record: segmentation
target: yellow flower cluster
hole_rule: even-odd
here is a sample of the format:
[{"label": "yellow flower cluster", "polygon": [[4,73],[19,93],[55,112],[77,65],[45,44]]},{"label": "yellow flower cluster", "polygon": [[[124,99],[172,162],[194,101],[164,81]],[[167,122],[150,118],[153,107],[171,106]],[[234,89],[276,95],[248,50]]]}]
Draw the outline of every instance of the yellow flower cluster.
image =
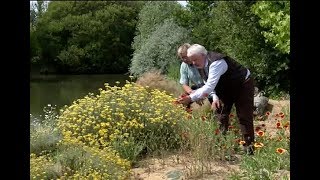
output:
[{"label": "yellow flower cluster", "polygon": [[81,99],[76,100],[72,105],[64,109],[58,120],[58,125],[62,131],[64,137],[63,141],[82,142],[89,146],[101,148],[108,147],[117,139],[124,139],[130,135],[134,137],[141,136],[145,136],[145,132],[155,131],[166,131],[174,129],[178,120],[183,120],[187,117],[187,113],[183,109],[181,105],[176,105],[173,103],[174,97],[156,89],[150,89],[127,81],[123,87],[109,86],[106,82],[105,86],[105,90],[101,89],[99,94],[97,95],[90,94]]},{"label": "yellow flower cluster", "polygon": [[130,174],[130,162],[119,157],[118,153],[116,151],[109,148],[102,149],[102,150],[97,148],[84,146],[83,149],[88,153],[86,154],[90,156],[90,161],[85,163],[87,165],[74,173],[75,174],[63,176],[60,178],[68,177],[68,179],[102,179],[123,179],[127,178]]},{"label": "yellow flower cluster", "polygon": [[54,166],[54,163],[50,157],[45,155],[39,156],[37,158],[36,154],[31,153],[30,156],[30,179],[48,179],[52,178],[50,175],[50,168],[51,170]]},{"label": "yellow flower cluster", "polygon": [[[31,167],[30,174],[30,179],[97,179],[126,179],[130,174],[130,162],[124,159],[122,159],[116,151],[110,148],[99,149],[94,147],[90,147],[79,144],[70,143],[62,145],[67,145],[68,148],[64,151],[59,152],[57,157],[53,159],[50,155],[42,155],[37,157],[36,154],[30,154],[30,166]],[[74,160],[74,155],[72,155],[72,151],[79,151],[82,155],[78,157],[81,161]],[[58,156],[62,156],[65,158],[61,161]],[[71,164],[65,163],[67,162],[74,162]]]}]

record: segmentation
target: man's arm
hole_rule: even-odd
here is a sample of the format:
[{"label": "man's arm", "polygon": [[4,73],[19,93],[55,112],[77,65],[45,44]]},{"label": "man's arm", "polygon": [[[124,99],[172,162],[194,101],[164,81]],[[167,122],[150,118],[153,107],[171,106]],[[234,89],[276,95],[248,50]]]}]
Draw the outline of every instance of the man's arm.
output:
[{"label": "man's arm", "polygon": [[187,85],[183,84],[182,86],[185,92],[189,94],[191,94],[193,90]]},{"label": "man's arm", "polygon": [[191,94],[190,95],[191,101],[193,102],[208,96],[210,94],[212,95],[213,99],[214,100],[218,100],[218,98],[215,92],[215,88],[220,78],[220,76],[226,72],[228,68],[227,63],[222,59],[223,60],[218,60],[213,62],[210,66],[209,68],[209,72],[207,81],[204,86],[203,86],[195,91]]},{"label": "man's arm", "polygon": [[187,65],[188,66],[187,64],[183,62],[180,67],[180,81],[179,81],[182,86],[182,87],[186,93],[187,92],[189,95],[192,91],[192,90],[189,86],[188,70],[187,67],[188,69]]}]

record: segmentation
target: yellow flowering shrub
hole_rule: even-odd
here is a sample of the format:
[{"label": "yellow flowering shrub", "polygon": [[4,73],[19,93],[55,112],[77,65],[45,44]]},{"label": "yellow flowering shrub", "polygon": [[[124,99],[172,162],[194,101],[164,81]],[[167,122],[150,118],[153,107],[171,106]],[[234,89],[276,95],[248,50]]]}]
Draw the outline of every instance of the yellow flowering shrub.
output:
[{"label": "yellow flowering shrub", "polygon": [[55,164],[50,156],[45,155],[39,156],[33,153],[31,153],[30,156],[30,179],[54,179],[59,176],[57,171],[55,171]]},{"label": "yellow flowering shrub", "polygon": [[109,86],[106,82],[105,89],[100,89],[99,95],[90,94],[81,99],[74,101],[72,105],[61,110],[61,115],[58,120],[58,125],[61,129],[63,136],[63,141],[82,142],[88,146],[102,148],[110,146],[116,141],[121,140],[125,145],[127,137],[134,138],[138,143],[142,142],[148,150],[154,150],[158,148],[174,148],[179,141],[179,128],[176,126],[178,121],[186,119],[188,114],[181,106],[173,103],[174,97],[168,95],[163,91],[152,89],[138,85],[132,82],[127,81],[123,87]]},{"label": "yellow flowering shrub", "polygon": [[126,160],[121,158],[117,152],[111,148],[107,147],[103,149],[100,149],[96,147],[89,147],[82,144],[76,144],[67,142],[69,143],[63,143],[62,146],[63,147],[59,154],[56,158],[57,162],[63,165],[63,167],[68,167],[69,171],[65,171],[61,178],[74,179],[110,179],[124,179],[128,177],[130,173],[130,162]]},{"label": "yellow flowering shrub", "polygon": [[38,157],[34,154],[31,154],[30,159],[30,168],[31,166],[30,175],[30,179],[126,179],[130,174],[130,162],[124,159],[120,158],[119,154],[114,150],[108,147],[103,149],[99,149],[95,147],[89,147],[82,144],[76,143],[66,143],[64,142],[59,144],[59,148],[57,150],[55,154],[39,156]]}]

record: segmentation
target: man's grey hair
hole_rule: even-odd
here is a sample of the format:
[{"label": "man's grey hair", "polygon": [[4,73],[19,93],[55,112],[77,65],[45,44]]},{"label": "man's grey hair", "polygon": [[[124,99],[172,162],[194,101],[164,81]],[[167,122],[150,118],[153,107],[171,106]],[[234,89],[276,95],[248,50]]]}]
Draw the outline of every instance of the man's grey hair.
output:
[{"label": "man's grey hair", "polygon": [[204,46],[198,44],[194,44],[190,46],[187,51],[187,56],[190,57],[196,54],[202,54],[207,55],[207,51]]}]

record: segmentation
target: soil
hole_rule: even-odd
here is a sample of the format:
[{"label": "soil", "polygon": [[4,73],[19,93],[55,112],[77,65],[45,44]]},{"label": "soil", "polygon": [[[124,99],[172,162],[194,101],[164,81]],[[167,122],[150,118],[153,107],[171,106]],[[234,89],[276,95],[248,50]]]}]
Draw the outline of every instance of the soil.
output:
[{"label": "soil", "polygon": [[[237,156],[238,160],[236,161],[221,161],[207,162],[206,165],[210,168],[210,173],[202,176],[197,176],[197,174],[202,174],[195,171],[196,170],[191,170],[191,167],[195,167],[195,163],[191,159],[188,154],[171,155],[173,154],[160,158],[147,158],[142,161],[140,161],[138,166],[132,169],[133,174],[131,178],[133,180],[182,180],[191,179],[214,180],[226,180],[231,171],[239,171],[239,160],[241,159],[241,155]],[[283,112],[285,115],[290,113],[290,100],[278,100],[280,101],[270,99],[267,107],[266,112],[270,112],[270,116],[265,116],[261,121],[255,121],[255,126],[265,124],[266,132],[271,135],[274,135],[277,129],[276,126],[277,118],[275,115],[281,112]],[[290,171],[280,171],[277,173],[277,177],[281,177],[286,176],[290,179]]]}]

